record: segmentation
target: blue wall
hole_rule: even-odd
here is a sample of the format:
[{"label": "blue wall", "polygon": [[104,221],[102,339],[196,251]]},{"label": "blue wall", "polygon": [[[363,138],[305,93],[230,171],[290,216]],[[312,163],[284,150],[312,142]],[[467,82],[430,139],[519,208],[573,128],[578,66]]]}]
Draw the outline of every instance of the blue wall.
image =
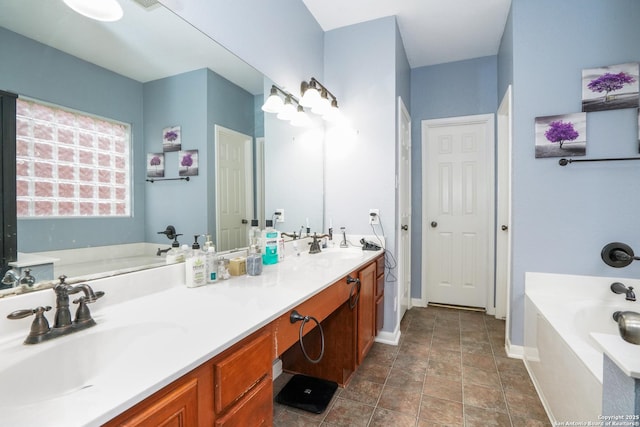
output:
[{"label": "blue wall", "polygon": [[[539,116],[579,112],[581,108],[581,71],[586,68],[639,61],[640,19],[640,3],[634,0],[565,0],[561,2],[550,0],[514,0],[512,4],[512,34],[504,37],[501,53],[513,56],[513,197],[512,226],[513,252],[510,338],[514,345],[523,345],[524,274],[528,271],[606,276],[639,277],[640,262],[619,270],[608,267],[600,260],[600,251],[605,244],[612,241],[626,242],[640,252],[640,229],[637,225],[637,213],[640,209],[640,199],[633,184],[640,181],[640,168],[637,162],[608,162],[576,164],[560,168],[556,159],[534,159],[534,120]],[[638,155],[637,109],[627,109],[604,112],[587,113],[587,157],[625,157]],[[508,75],[501,78],[501,88],[505,87],[502,80],[508,81]]]},{"label": "blue wall", "polygon": [[[355,134],[343,134],[329,130],[326,140],[326,167],[325,171],[326,191],[326,217],[332,219],[334,228],[345,226],[348,234],[373,234],[367,222],[369,208],[378,208],[389,250],[396,254],[395,239],[396,222],[395,209],[395,174],[396,110],[398,91],[402,90],[407,98],[409,76],[406,55],[398,50],[397,38],[398,34],[395,17],[389,17],[328,31],[325,36],[325,74],[327,86],[339,96],[341,109],[350,120]],[[388,273],[385,285],[385,310],[384,331],[392,332],[397,328],[396,309],[393,304],[397,291],[397,284]],[[382,234],[382,230],[378,228],[377,233]]]},{"label": "blue wall", "polygon": [[132,124],[133,186],[132,216],[128,218],[107,219],[101,218],[43,219],[32,219],[18,220],[18,250],[22,252],[43,251],[123,243],[139,242],[144,240],[144,151],[142,123],[143,113],[142,84],[89,63],[4,29],[0,27],[0,54],[3,59],[0,63],[0,88],[33,98]]},{"label": "blue wall", "polygon": [[[170,224],[175,226],[178,233],[183,233],[180,243],[192,243],[194,234],[215,234],[215,176],[214,127],[218,125],[252,136],[254,135],[254,96],[208,69],[201,69],[144,84],[145,113],[144,118],[146,152],[162,152],[162,128],[181,125],[183,150],[198,149],[199,167],[198,176],[191,177],[191,181],[170,181],[147,183],[146,205],[148,215],[145,225],[147,241],[168,244],[166,237],[156,234]],[[165,178],[178,177],[178,152],[167,152],[165,156]]]},{"label": "blue wall", "polygon": [[437,65],[411,69],[411,106],[412,128],[412,235],[412,273],[412,298],[421,298],[422,278],[422,151],[421,120],[471,115],[493,113],[497,110],[497,70],[498,58],[493,56]]}]

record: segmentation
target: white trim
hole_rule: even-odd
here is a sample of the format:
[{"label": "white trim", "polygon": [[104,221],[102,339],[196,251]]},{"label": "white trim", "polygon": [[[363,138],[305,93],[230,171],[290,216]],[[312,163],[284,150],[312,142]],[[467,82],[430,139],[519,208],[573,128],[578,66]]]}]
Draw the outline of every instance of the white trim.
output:
[{"label": "white trim", "polygon": [[[397,272],[398,278],[396,286],[396,307],[394,307],[396,314],[396,327],[401,323],[401,316],[402,296],[401,289],[406,278],[404,272],[404,264],[411,261],[411,250],[407,253],[401,249],[402,242],[401,241],[402,231],[400,227],[402,219],[402,211],[403,207],[401,201],[400,190],[408,191],[409,195],[409,212],[411,212],[412,203],[411,200],[411,158],[409,161],[409,182],[404,184],[404,188],[399,188],[402,157],[400,152],[403,138],[401,125],[403,117],[407,120],[409,132],[409,139],[408,143],[410,156],[411,156],[411,117],[401,96],[397,96],[396,151],[396,212],[397,226],[395,236],[395,246],[398,254],[397,265]],[[409,300],[407,303],[407,311],[411,309],[412,305],[411,292],[411,281],[409,277]],[[411,242],[411,230],[408,230],[409,247]],[[411,275],[409,267],[409,276]]]},{"label": "white trim", "polygon": [[512,345],[508,336],[505,340],[505,351],[508,357],[512,358],[523,359],[524,359],[524,346],[520,346]]},{"label": "white trim", "polygon": [[[496,276],[496,301],[501,301],[496,307],[496,315],[497,317],[506,319],[506,330],[508,331],[510,327],[510,301],[512,236],[511,229],[512,217],[511,202],[512,196],[511,192],[512,170],[512,148],[513,138],[512,131],[513,127],[512,98],[512,87],[509,85],[502,100],[497,112],[498,131],[496,143],[498,151],[497,157],[504,155],[503,151],[506,151],[506,159],[503,158],[503,162],[498,161],[496,166],[498,170],[498,180],[502,175],[506,179],[508,190],[506,194],[501,194],[499,190],[501,186],[499,182],[496,182],[496,187],[498,191],[496,209],[496,219],[501,221],[496,224],[496,233],[505,233],[500,228],[502,224],[508,226],[505,253],[497,254],[498,248],[496,246],[496,267],[498,262],[504,262],[506,266],[504,286],[499,286]],[[500,139],[501,118],[506,118],[506,134]],[[501,218],[501,211],[500,207],[506,203],[506,218]],[[506,170],[500,170],[505,167],[504,162],[506,161]]]},{"label": "white trim", "polygon": [[415,307],[427,307],[428,303],[427,304],[426,298],[419,298],[421,299],[416,298],[412,298],[412,306]]},{"label": "white trim", "polygon": [[256,186],[255,190],[256,194],[256,220],[257,218],[260,224],[265,224],[265,201],[264,158],[265,137],[258,137],[255,141],[255,154]]},{"label": "white trim", "polygon": [[[487,252],[490,259],[488,265],[493,266],[488,270],[486,279],[487,285],[485,301],[485,307],[488,311],[494,307],[495,259],[495,244],[494,233],[490,232],[495,229],[495,114],[489,114],[474,115],[436,119],[422,120],[421,125],[422,164],[423,168],[427,161],[427,153],[424,135],[429,127],[444,127],[453,125],[472,124],[485,124],[486,128],[489,152],[487,156],[488,160],[487,170],[489,182],[493,182],[488,204],[491,208],[486,224],[488,233],[487,238],[488,248]],[[425,214],[427,210],[427,200],[425,193],[427,186],[425,173],[423,171],[422,178],[422,229],[421,242],[427,242],[427,234],[430,222]],[[427,288],[427,268],[422,268],[421,280],[422,284],[421,290],[422,300],[428,305]],[[425,255],[423,250],[422,261]]]},{"label": "white trim", "polygon": [[377,336],[375,337],[374,341],[379,343],[397,346],[399,344],[401,333],[399,327],[399,323],[393,332],[388,332],[383,330],[379,332]]}]

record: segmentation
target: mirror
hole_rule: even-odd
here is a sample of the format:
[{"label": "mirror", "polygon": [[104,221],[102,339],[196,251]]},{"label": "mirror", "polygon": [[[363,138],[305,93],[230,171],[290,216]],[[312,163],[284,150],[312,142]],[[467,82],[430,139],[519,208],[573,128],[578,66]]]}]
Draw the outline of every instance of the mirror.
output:
[{"label": "mirror", "polygon": [[[314,230],[322,229],[322,148],[310,154],[287,146],[309,138],[300,135],[310,132],[296,130],[272,117],[263,117],[261,108],[265,87],[270,89],[271,81],[158,3],[146,8],[134,0],[121,0],[125,18],[112,24],[89,20],[68,9],[62,1],[20,0],[0,0],[0,55],[0,88],[30,98],[131,124],[131,216],[116,218],[39,218],[18,220],[18,250],[20,254],[41,253],[59,259],[62,253],[77,260],[89,251],[95,255],[81,267],[101,267],[97,270],[76,270],[81,280],[164,264],[162,257],[155,257],[157,248],[168,248],[171,241],[159,233],[172,224],[181,235],[179,243],[190,244],[195,234],[215,233],[219,207],[216,172],[215,136],[219,126],[249,136],[252,141],[264,138],[264,184],[255,178],[252,188],[265,188],[264,195],[251,194],[258,213],[264,203],[267,219],[271,209],[286,208],[285,223],[278,228],[293,231],[309,219]],[[183,149],[198,151],[199,172],[187,182],[178,180],[146,182],[147,154],[162,152],[163,129],[180,126]],[[107,266],[113,258],[122,259],[123,251],[142,245],[148,251],[144,265]],[[178,177],[179,152],[165,152],[165,178]],[[277,181],[291,167],[294,177],[303,177],[300,189]],[[312,206],[300,206],[301,194],[317,203]],[[312,174],[304,175],[304,163],[313,160]]]}]

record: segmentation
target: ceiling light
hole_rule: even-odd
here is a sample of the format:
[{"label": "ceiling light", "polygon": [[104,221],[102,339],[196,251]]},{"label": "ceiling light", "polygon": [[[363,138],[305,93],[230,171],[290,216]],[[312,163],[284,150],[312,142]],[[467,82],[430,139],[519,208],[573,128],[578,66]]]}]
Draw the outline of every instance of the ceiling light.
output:
[{"label": "ceiling light", "polygon": [[262,110],[269,113],[279,113],[282,109],[284,105],[282,98],[278,94],[276,86],[272,86],[270,93],[270,95],[262,107]]},{"label": "ceiling light", "polygon": [[123,15],[123,10],[117,0],[63,0],[66,5],[76,12],[82,15],[95,20],[107,22],[112,22],[121,19]]}]

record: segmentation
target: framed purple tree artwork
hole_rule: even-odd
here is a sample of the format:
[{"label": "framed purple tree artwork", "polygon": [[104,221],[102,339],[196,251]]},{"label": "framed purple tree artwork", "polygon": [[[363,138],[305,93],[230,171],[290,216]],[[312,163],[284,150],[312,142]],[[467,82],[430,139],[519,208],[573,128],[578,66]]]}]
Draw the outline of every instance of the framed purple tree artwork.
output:
[{"label": "framed purple tree artwork", "polygon": [[198,176],[198,150],[181,150],[179,153],[179,176]]},{"label": "framed purple tree artwork", "polygon": [[179,151],[181,148],[181,126],[173,126],[171,127],[164,128],[162,133],[163,137],[163,152],[168,152]]},{"label": "framed purple tree artwork", "polygon": [[628,108],[637,108],[639,104],[639,63],[624,63],[626,64],[613,65],[590,69],[586,69],[582,71],[582,112],[588,112]]},{"label": "framed purple tree artwork", "polygon": [[538,117],[535,120],[535,157],[540,158],[555,157],[582,156],[586,154],[586,113],[572,113],[572,114]]},{"label": "framed purple tree artwork", "polygon": [[147,177],[152,178],[165,177],[165,162],[163,153],[148,153],[146,165]]}]

